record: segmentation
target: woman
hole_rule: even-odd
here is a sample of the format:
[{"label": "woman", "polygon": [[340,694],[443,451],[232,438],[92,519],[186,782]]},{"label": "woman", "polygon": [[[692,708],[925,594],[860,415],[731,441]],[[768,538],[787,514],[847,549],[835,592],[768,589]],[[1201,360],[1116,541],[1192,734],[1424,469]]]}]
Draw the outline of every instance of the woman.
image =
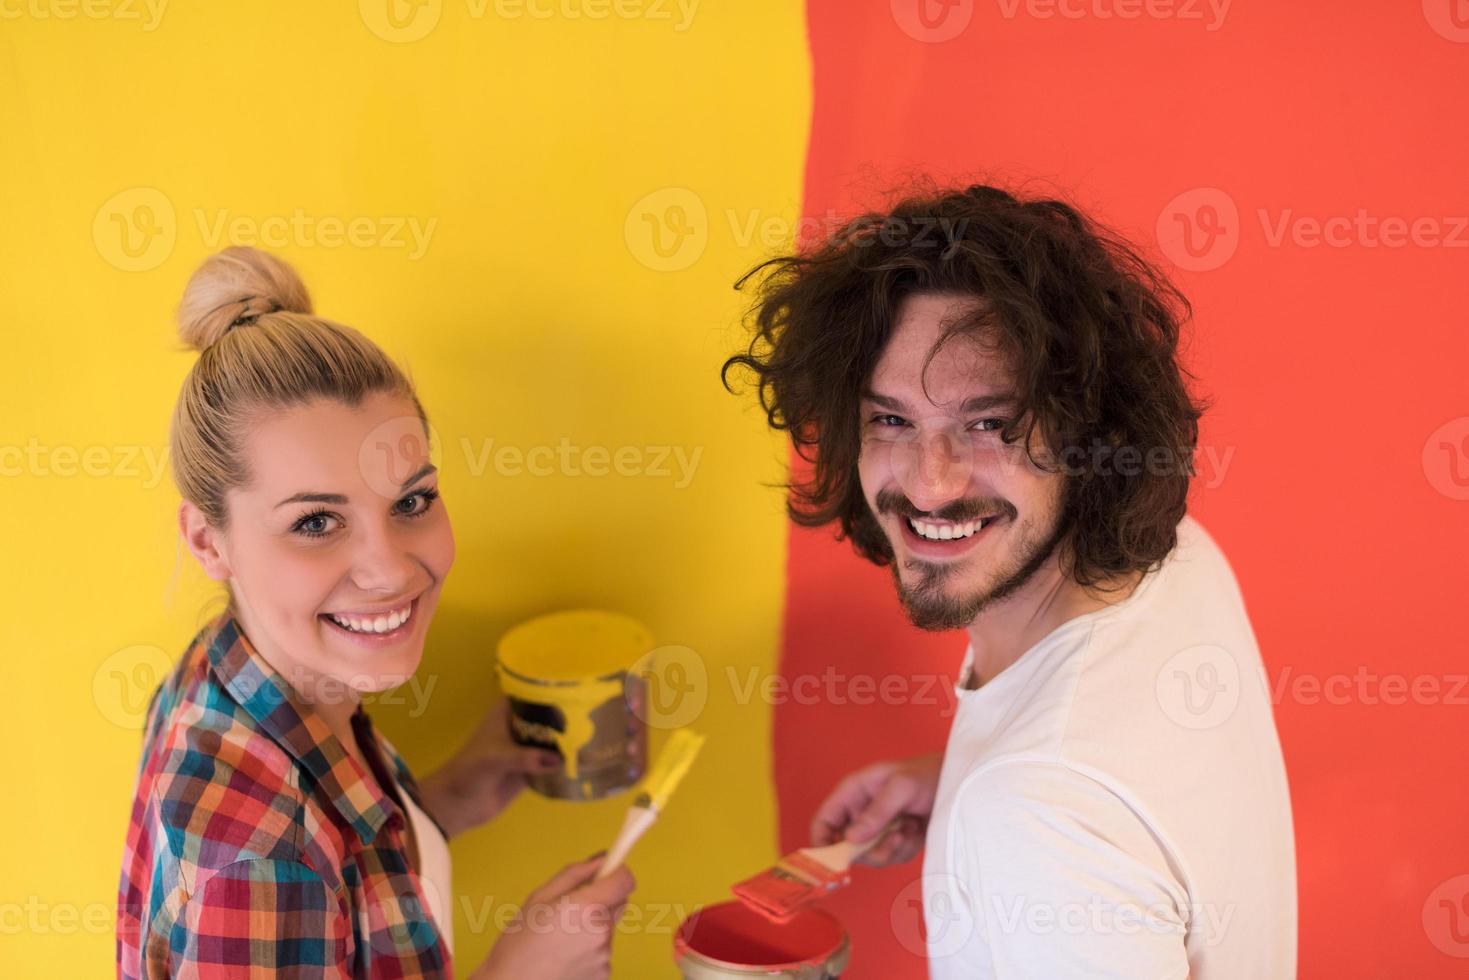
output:
[{"label": "woman", "polygon": [[[360,703],[361,695],[394,687],[414,673],[454,550],[451,526],[427,451],[426,418],[408,379],[380,349],[356,330],[313,316],[305,288],[290,266],[254,249],[230,248],[208,259],[189,281],[180,310],[181,337],[201,354],[182,386],[173,421],[170,452],[182,500],[178,523],[189,549],[210,577],[227,585],[229,607],[203,629],[151,703],[119,893],[118,969],[120,977],[447,977],[451,975],[448,837],[493,818],[523,785],[525,773],[558,765],[556,757],[510,744],[501,703],[449,765],[417,784],[393,748],[375,731]],[[634,882],[627,870],[594,882],[595,858],[566,867],[532,895],[473,978],[575,978],[607,975],[612,930]]]}]

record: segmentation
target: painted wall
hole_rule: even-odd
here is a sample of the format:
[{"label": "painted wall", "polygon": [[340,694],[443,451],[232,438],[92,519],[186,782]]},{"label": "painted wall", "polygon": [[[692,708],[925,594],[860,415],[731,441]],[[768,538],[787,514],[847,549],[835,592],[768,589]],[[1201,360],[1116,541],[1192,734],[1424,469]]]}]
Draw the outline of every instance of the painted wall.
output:
[{"label": "painted wall", "polygon": [[[1268,670],[1292,789],[1300,888],[1301,977],[1462,976],[1469,953],[1469,790],[1461,776],[1469,706],[1463,624],[1469,548],[1469,348],[1463,285],[1469,272],[1469,130],[1460,124],[1469,62],[1469,13],[1462,4],[1124,3],[1111,0],[895,0],[877,5],[815,0],[808,4],[816,92],[804,207],[812,219],[882,199],[882,190],[916,171],[954,180],[984,176],[1061,190],[1172,264],[1197,313],[1188,361],[1216,406],[1205,421],[1193,511],[1221,544],[1238,574]],[[851,677],[898,672],[914,695],[906,704],[782,704],[775,714],[783,844],[803,841],[810,812],[828,788],[812,770],[843,771],[873,758],[941,745],[946,703],[913,704],[929,673],[956,665],[964,638],[915,636],[902,625],[889,582],[821,534],[793,534],[783,672],[796,677],[838,662]],[[919,977],[915,868],[876,876],[833,903],[868,941],[860,977]]]},{"label": "painted wall", "polygon": [[[789,4],[699,6],[687,22],[673,3],[640,4],[641,17],[539,17],[464,0],[402,7],[281,3],[168,5],[156,27],[121,18],[20,15],[0,23],[1,318],[8,352],[0,401],[5,550],[0,670],[13,699],[1,716],[9,804],[0,811],[0,977],[106,976],[113,967],[112,909],[147,697],[167,663],[183,649],[216,592],[175,544],[176,491],[158,465],[177,388],[193,357],[177,350],[171,317],[188,274],[207,253],[234,242],[273,246],[301,270],[321,313],[364,329],[411,369],[439,435],[444,494],[460,546],[418,679],[373,712],[412,765],[426,772],[466,735],[494,692],[493,643],[510,623],[553,609],[588,605],[624,611],[647,623],[659,643],[688,647],[715,679],[727,668],[775,670],[787,535],[780,497],[757,486],[782,479],[784,446],[719,386],[718,366],[739,335],[733,276],[768,248],[749,223],[797,223],[810,96],[803,9]],[[666,976],[677,918],[771,858],[776,836],[767,704],[736,699],[727,683],[688,703],[710,744],[665,821],[633,857],[641,888],[615,962],[621,976]],[[509,909],[562,865],[611,844],[628,800],[560,806],[527,794],[497,823],[454,842],[457,958],[470,966],[484,956]]]}]

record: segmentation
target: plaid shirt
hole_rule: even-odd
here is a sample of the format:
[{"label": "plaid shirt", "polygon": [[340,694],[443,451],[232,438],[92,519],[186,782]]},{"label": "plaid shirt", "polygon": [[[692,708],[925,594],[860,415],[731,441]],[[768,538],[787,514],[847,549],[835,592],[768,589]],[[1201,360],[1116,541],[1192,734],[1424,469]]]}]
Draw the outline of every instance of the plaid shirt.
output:
[{"label": "plaid shirt", "polygon": [[398,783],[421,807],[416,785],[399,755],[374,730],[360,707],[352,720],[358,743],[381,775],[369,776],[312,709],[258,654],[228,612],[202,630],[169,678],[156,690],[149,710],[142,763],[126,841],[119,895],[117,955],[119,978],[201,977],[376,978],[450,977],[450,956],[426,906],[422,880],[410,862],[410,826],[406,812],[382,787],[390,784],[385,763]]}]

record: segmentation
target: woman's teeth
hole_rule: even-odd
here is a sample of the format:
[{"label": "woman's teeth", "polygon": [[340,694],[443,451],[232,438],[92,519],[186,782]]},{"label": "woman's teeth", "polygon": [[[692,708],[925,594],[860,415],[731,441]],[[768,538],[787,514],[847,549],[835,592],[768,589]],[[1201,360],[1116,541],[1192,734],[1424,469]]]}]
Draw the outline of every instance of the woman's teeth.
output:
[{"label": "woman's teeth", "polygon": [[372,616],[364,616],[349,614],[326,614],[334,623],[349,631],[363,633],[383,633],[390,632],[408,621],[411,615],[413,607],[410,603],[400,609]]},{"label": "woman's teeth", "polygon": [[907,518],[910,528],[919,536],[929,540],[951,540],[968,538],[987,523],[988,519],[983,518],[961,524],[939,524]]}]

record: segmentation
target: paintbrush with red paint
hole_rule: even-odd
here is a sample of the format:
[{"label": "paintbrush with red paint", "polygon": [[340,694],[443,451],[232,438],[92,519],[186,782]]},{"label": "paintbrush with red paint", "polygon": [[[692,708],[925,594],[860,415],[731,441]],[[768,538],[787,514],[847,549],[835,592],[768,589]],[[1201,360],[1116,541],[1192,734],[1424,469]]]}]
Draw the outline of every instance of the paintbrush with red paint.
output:
[{"label": "paintbrush with red paint", "polygon": [[890,825],[867,841],[859,843],[845,840],[826,846],[804,848],[783,857],[772,867],[732,886],[732,892],[743,904],[779,925],[791,921],[807,905],[850,883],[849,869],[856,858],[883,839],[894,825]]}]

